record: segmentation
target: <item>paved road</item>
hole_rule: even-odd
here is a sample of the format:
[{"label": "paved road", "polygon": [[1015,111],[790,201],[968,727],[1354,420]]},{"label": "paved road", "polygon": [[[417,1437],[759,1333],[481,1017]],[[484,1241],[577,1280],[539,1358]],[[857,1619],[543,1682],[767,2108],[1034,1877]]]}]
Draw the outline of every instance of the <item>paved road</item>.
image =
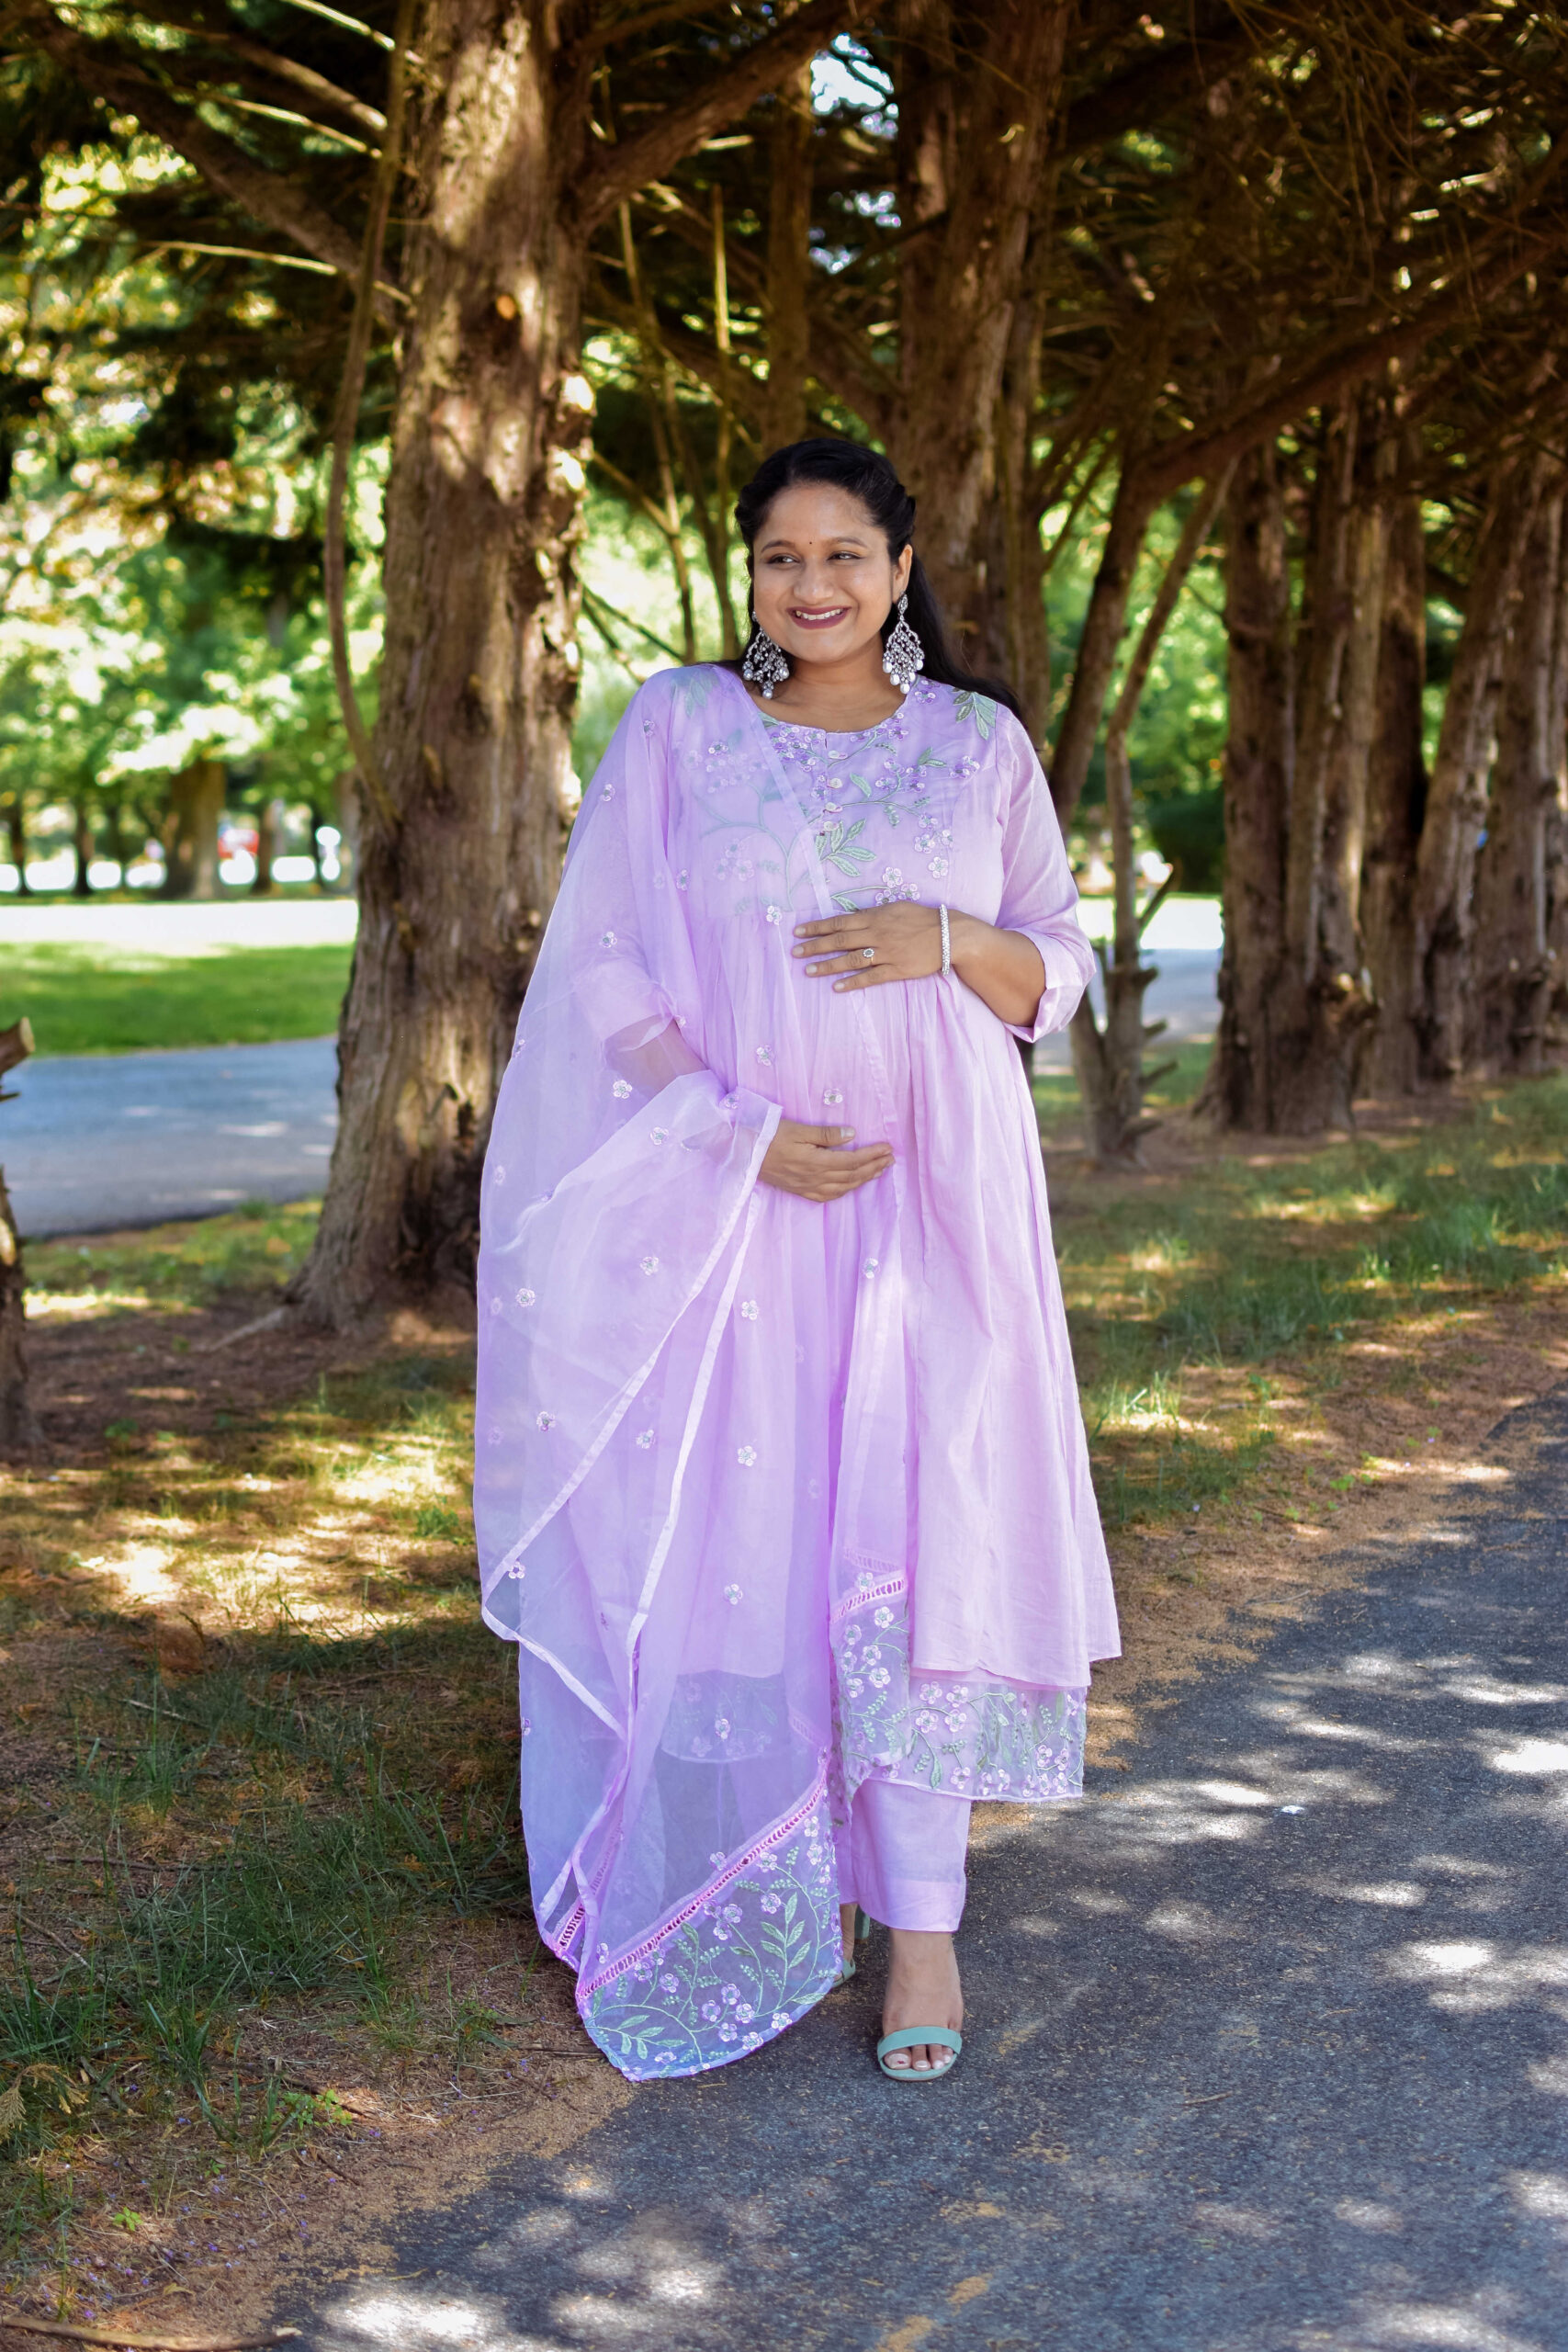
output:
[{"label": "paved road", "polygon": [[253,1197],[288,1202],[322,1190],[335,1127],[335,1043],[329,1038],[256,1046],[37,1059],[13,1075],[18,1099],[0,1108],[0,1155],[23,1237],[95,1231],[215,1214]]},{"label": "paved road", "polygon": [[281,2304],[310,2352],[564,2352],[631,2345],[665,2352],[1564,2352],[1568,2338],[1568,1391],[1510,1424],[1495,1481],[1404,1549],[1368,1555],[1363,1588],[1331,1598],[1249,1668],[1212,1678],[1159,1717],[1130,1778],[1104,1773],[1082,1807],[993,1833],[975,1858],[964,1945],[970,2040],[953,2080],[912,2095],[873,2073],[877,1963],[779,2043],[703,2082],[650,2085],[563,2160],[516,2163],[480,2197],[394,2230],[389,2275],[323,2286],[314,2312]]},{"label": "paved road", "polygon": [[[264,1046],[38,1059],[15,1075],[19,1098],[6,1106],[0,1129],[0,1153],[24,1237],[84,1232],[213,1214],[254,1197],[280,1202],[309,1197],[322,1189],[335,1125],[335,1052],[330,1038]],[[1160,978],[1149,991],[1149,1018],[1166,1018],[1172,1039],[1205,1035],[1213,1029],[1217,950],[1174,948],[1159,951]],[[1071,1069],[1066,1036],[1045,1040],[1036,1050],[1037,1069]]]}]

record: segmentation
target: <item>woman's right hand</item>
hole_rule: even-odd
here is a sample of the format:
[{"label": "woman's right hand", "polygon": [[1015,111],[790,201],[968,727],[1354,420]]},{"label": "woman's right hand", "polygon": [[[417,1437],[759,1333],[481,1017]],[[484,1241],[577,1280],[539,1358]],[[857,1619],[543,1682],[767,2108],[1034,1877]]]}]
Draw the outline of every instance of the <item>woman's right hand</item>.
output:
[{"label": "woman's right hand", "polygon": [[819,1203],[833,1200],[874,1180],[893,1165],[894,1152],[886,1143],[852,1150],[855,1131],[847,1128],[805,1125],[782,1119],[761,1163],[760,1181],[805,1199]]}]

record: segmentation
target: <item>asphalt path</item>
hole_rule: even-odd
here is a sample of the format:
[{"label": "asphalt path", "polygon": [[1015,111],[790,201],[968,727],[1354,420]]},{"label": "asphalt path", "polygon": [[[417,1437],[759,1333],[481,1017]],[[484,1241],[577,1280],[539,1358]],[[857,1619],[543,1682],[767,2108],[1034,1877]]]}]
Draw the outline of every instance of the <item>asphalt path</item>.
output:
[{"label": "asphalt path", "polygon": [[18,1098],[0,1109],[0,1157],[23,1238],[106,1230],[216,1214],[254,1197],[279,1203],[309,1197],[323,1190],[335,1127],[335,1040],[325,1038],[253,1046],[39,1058],[11,1076]]},{"label": "asphalt path", "polygon": [[514,2163],[464,2201],[393,2224],[384,2276],[346,2276],[278,2304],[310,2352],[566,2352],[633,2345],[668,2352],[1562,2352],[1568,2335],[1568,1391],[1506,1423],[1468,1498],[1398,1544],[1362,1555],[1363,1581],[1280,1632],[1254,1665],[1210,1677],[1157,1716],[1128,1774],[1099,1773],[1083,1805],[1029,1819],[995,1815],[971,1860],[971,1898],[960,1941],[968,1998],[965,2052],[951,2080],[913,2090],[874,2072],[883,1938],[857,1980],[765,2051],[700,2081],[650,2084],[563,2157]]},{"label": "asphalt path", "polygon": [[[253,1197],[280,1203],[310,1197],[322,1190],[335,1127],[335,1042],[323,1038],[267,1045],[37,1059],[13,1074],[18,1098],[5,1108],[0,1151],[21,1231],[28,1238],[105,1230],[215,1214]],[[1167,1021],[1169,1041],[1209,1035],[1213,1026],[1217,948],[1157,950],[1159,976],[1147,996],[1148,1016]],[[1038,1069],[1071,1069],[1067,1039],[1059,1035],[1036,1046]]]}]

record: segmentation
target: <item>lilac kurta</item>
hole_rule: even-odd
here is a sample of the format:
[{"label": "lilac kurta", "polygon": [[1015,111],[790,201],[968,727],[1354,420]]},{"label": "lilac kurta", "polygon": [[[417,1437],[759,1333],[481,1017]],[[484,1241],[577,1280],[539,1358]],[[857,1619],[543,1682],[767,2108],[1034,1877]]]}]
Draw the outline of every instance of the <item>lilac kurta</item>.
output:
[{"label": "lilac kurta", "polygon": [[[1031,936],[1046,969],[1035,1035],[1068,1021],[1092,966],[1050,799],[1023,729],[983,696],[919,683],[896,718],[856,736],[769,724],[730,672],[704,667],[660,675],[636,696],[587,794],[498,1109],[484,1186],[476,1506],[487,1622],[521,1645],[524,1808],[536,1909],[547,1941],[579,1970],[579,2004],[593,2039],[630,2075],[693,2072],[741,2054],[798,2018],[837,1978],[839,1940],[831,1821],[873,1777],[968,1797],[1045,1800],[1077,1793],[1090,1661],[1117,1654],[1116,1623],[1056,1277],[1032,1107],[1011,1034],[955,977],[838,993],[792,958],[795,921],[905,897],[950,905]],[[758,1183],[758,1170],[781,1114],[892,1142],[896,1167],[840,1202],[815,1205]]]}]

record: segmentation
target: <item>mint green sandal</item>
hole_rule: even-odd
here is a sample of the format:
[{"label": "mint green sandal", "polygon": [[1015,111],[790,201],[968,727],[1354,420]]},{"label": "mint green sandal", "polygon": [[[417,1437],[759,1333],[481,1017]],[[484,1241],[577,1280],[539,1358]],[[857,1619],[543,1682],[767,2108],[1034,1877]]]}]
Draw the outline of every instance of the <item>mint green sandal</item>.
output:
[{"label": "mint green sandal", "polygon": [[[857,1905],[853,1932],[853,1940],[856,1945],[868,1941],[871,1934],[872,1922],[863,1909]],[[840,1973],[837,1981],[840,1985],[854,1978],[858,1963],[853,1958],[841,1963]]]},{"label": "mint green sandal", "polygon": [[[953,2029],[916,2027],[901,2030],[883,2037],[876,2045],[877,2063],[884,2075],[896,2081],[922,2083],[944,2077],[953,2071],[963,2047],[962,2036]],[[954,2055],[944,2064],[921,2071],[909,2067],[895,2069],[886,2064],[887,2052],[922,2045],[937,2045],[950,2049]]]}]

